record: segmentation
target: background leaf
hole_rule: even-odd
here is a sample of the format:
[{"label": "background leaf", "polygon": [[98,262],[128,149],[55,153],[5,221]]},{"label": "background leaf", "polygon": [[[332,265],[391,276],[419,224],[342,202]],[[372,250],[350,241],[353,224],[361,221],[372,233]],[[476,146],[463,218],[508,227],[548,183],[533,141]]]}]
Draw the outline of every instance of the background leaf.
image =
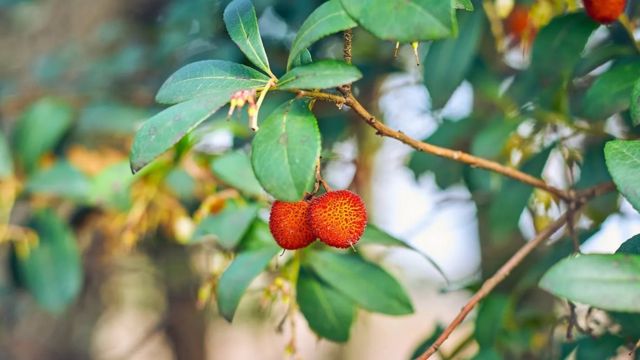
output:
[{"label": "background leaf", "polygon": [[36,168],[37,163],[41,156],[55,147],[62,137],[72,124],[73,114],[72,108],[66,103],[60,100],[50,97],[46,97],[39,100],[29,107],[22,115],[18,121],[13,136],[16,154],[28,172]]},{"label": "background leaf", "polygon": [[78,201],[87,201],[90,191],[90,181],[85,175],[66,161],[58,161],[50,167],[39,170],[32,175],[28,180],[26,184],[26,191],[33,193],[37,193],[64,197]]},{"label": "background leaf", "polygon": [[58,313],[63,311],[77,296],[81,287],[82,271],[80,256],[75,237],[70,228],[53,211],[43,211],[37,213],[32,220],[30,225],[39,234],[39,243],[37,247],[33,248],[26,254],[19,252],[15,254],[17,262],[17,275],[21,282],[43,308],[51,312]]},{"label": "background leaf", "polygon": [[319,89],[332,88],[341,85],[354,82],[362,77],[361,72],[354,66],[341,61],[331,60],[321,60],[310,64],[296,67],[292,69],[279,79],[278,86],[279,89]]},{"label": "background leaf", "polygon": [[239,208],[227,207],[221,212],[217,214],[208,216],[202,220],[196,229],[193,238],[193,242],[201,241],[203,237],[213,236],[218,244],[223,248],[229,250],[237,246],[240,241],[250,227],[257,215],[257,207],[253,206],[247,206]]},{"label": "background leaf", "polygon": [[455,38],[435,42],[430,46],[424,62],[424,81],[431,99],[432,108],[437,109],[442,108],[447,102],[453,93],[465,78],[475,57],[483,33],[485,14],[481,11],[458,14],[458,20],[460,25],[464,30]]},{"label": "background leaf", "polygon": [[343,6],[347,13],[363,27],[377,37],[384,40],[397,41],[404,43],[415,41],[423,41],[440,39],[455,35],[457,27],[455,23],[453,1],[431,0],[341,0]]},{"label": "background leaf", "polygon": [[630,103],[630,111],[633,124],[637,126],[640,125],[640,77],[635,82],[632,91]]},{"label": "background leaf", "polygon": [[349,338],[350,328],[354,318],[356,309],[353,301],[335,289],[329,286],[314,276],[312,272],[302,267],[300,270],[296,291],[298,304],[302,313],[306,318],[310,328],[317,334],[322,337],[337,342],[346,342]]},{"label": "background leaf", "polygon": [[272,112],[264,122],[253,140],[251,159],[255,175],[264,189],[277,199],[285,201],[297,201],[302,199],[305,193],[312,189],[315,179],[315,170],[321,147],[320,142],[320,135],[316,118],[309,109],[307,102],[300,100],[293,100],[285,103]]},{"label": "background leaf", "polygon": [[607,142],[605,146],[605,157],[607,166],[618,189],[633,206],[636,210],[640,211],[640,184],[637,179],[640,179],[640,141],[633,141],[615,140]]},{"label": "background leaf", "polygon": [[232,321],[241,298],[253,279],[257,277],[267,266],[272,258],[279,251],[277,247],[273,246],[256,250],[239,253],[221,276],[217,286],[217,301],[220,314],[228,321]]},{"label": "background leaf", "polygon": [[269,79],[267,76],[249,67],[231,62],[219,60],[206,60],[192,63],[183,67],[170,76],[160,88],[156,96],[156,102],[167,104],[173,104],[196,98],[203,95],[225,95],[241,90],[254,89],[265,86]]},{"label": "background leaf", "polygon": [[133,172],[137,172],[156,158],[168,150],[196,127],[229,101],[230,93],[201,97],[172,106],[155,115],[143,123],[140,129],[136,132],[130,156],[131,168]]},{"label": "background leaf", "polygon": [[572,301],[591,305],[606,310],[629,312],[640,312],[640,304],[637,300],[640,296],[640,256],[622,254],[608,255],[594,254],[596,255],[583,255],[562,260],[551,268],[540,281],[540,287],[552,293],[557,296],[564,297]]},{"label": "background leaf", "polygon": [[330,0],[321,5],[312,12],[300,27],[292,44],[287,63],[287,69],[292,68],[295,60],[301,52],[308,48],[315,42],[324,37],[334,33],[352,28],[357,25],[355,21],[349,17],[342,7],[339,0]]},{"label": "background leaf", "polygon": [[13,174],[13,164],[12,157],[7,140],[3,132],[0,129],[0,180],[1,180],[10,176]]},{"label": "background leaf", "polygon": [[252,63],[262,70],[271,75],[268,59],[264,49],[258,26],[255,9],[249,0],[234,0],[224,9],[223,17],[228,33],[232,39]]},{"label": "background leaf", "polygon": [[631,62],[616,64],[610,69],[598,77],[588,90],[584,97],[582,102],[583,106],[582,112],[587,119],[596,120],[603,120],[616,113],[627,109],[630,105],[631,93],[640,71],[640,59]]},{"label": "background leaf", "polygon": [[264,192],[254,174],[249,157],[243,150],[237,150],[223,155],[213,161],[211,167],[213,173],[225,183],[243,192],[248,195],[255,196],[263,196]]},{"label": "background leaf", "polygon": [[355,255],[338,254],[326,251],[316,251],[309,254],[304,260],[320,278],[346,295],[363,308],[372,311],[392,315],[403,315],[412,313],[413,309],[410,299],[400,284],[382,268]]}]

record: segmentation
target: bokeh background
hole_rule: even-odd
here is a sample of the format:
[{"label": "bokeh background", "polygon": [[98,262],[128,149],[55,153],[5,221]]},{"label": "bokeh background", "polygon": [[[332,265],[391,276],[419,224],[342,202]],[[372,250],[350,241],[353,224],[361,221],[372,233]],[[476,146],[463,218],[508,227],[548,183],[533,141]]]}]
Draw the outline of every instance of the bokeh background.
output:
[{"label": "bokeh background", "polygon": [[[161,186],[151,186],[154,170],[133,176],[127,159],[133,133],[142,121],[162,108],[154,102],[155,92],[170,74],[188,62],[212,58],[246,62],[227,35],[221,18],[225,2],[207,0],[0,0],[0,135],[13,153],[14,171],[0,171],[0,224],[7,239],[0,244],[0,359],[278,359],[289,357],[289,342],[295,334],[298,357],[306,359],[406,359],[437,325],[449,322],[472,293],[473,284],[497,266],[513,246],[504,248],[494,258],[482,257],[477,203],[467,186],[458,181],[443,187],[432,173],[411,162],[411,149],[395,141],[375,136],[369,128],[351,119],[346,110],[318,103],[317,112],[323,136],[326,180],[335,188],[354,188],[366,199],[371,222],[419,250],[372,248],[365,253],[399,278],[410,294],[417,312],[411,316],[393,317],[360,312],[348,343],[342,346],[316,338],[300,315],[295,330],[279,325],[286,310],[282,304],[264,305],[264,289],[272,280],[265,274],[256,280],[242,301],[233,325],[221,319],[202,286],[227,265],[230,257],[207,243],[190,244],[186,235],[203,211],[215,213],[229,201],[244,201],[237,191],[227,187],[203,164],[233,148],[245,148],[251,137],[243,115],[227,121],[223,110],[188,139],[195,148],[171,169]],[[479,94],[469,81],[463,81],[442,109],[432,110],[430,94],[421,80],[430,63],[418,67],[409,46],[401,47],[398,57],[393,56],[394,44],[380,41],[359,28],[354,35],[354,62],[365,74],[353,91],[391,126],[419,139],[436,132],[443,119],[453,122],[470,117]],[[322,1],[256,0],[260,29],[276,74],[283,73],[289,45],[301,23]],[[623,240],[640,232],[640,218],[624,200],[618,212],[607,217],[599,229],[588,236],[582,250],[589,252],[613,252]],[[507,74],[529,66],[527,48],[506,34],[507,49],[497,53],[496,38],[485,23],[477,51],[501,64],[500,72]],[[542,176],[560,188],[568,184],[561,151],[552,152]],[[20,255],[34,250],[34,228],[42,238],[58,238],[31,270],[26,270]],[[343,52],[341,38],[333,35],[311,48],[314,58],[339,58]],[[533,237],[536,211],[523,211],[516,239]],[[474,332],[469,322],[455,335],[453,343]],[[275,96],[265,103],[262,117],[283,98]],[[423,254],[439,265],[450,280],[448,285]],[[460,356],[471,356],[477,348],[470,346]],[[422,44],[420,57],[428,53],[428,45]],[[49,259],[63,257],[63,266]],[[555,207],[544,214],[559,214]]]}]

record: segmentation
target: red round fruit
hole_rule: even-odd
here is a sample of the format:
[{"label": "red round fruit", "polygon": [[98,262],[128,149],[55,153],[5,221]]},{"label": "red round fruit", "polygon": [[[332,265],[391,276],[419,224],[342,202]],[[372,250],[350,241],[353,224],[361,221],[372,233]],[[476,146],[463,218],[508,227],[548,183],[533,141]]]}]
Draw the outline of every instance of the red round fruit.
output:
[{"label": "red round fruit", "polygon": [[536,28],[532,21],[528,8],[521,5],[516,5],[509,15],[506,21],[506,27],[509,33],[513,35],[516,40],[524,40],[528,42],[532,42],[536,34]]},{"label": "red round fruit", "polygon": [[276,242],[283,248],[289,250],[293,250],[303,248],[312,243],[316,238],[309,224],[309,207],[310,205],[308,201],[291,202],[275,201],[271,209],[269,224],[270,230]]},{"label": "red round fruit", "polygon": [[624,11],[626,4],[626,0],[584,0],[583,3],[587,14],[594,20],[602,24],[607,24],[616,21]]},{"label": "red round fruit", "polygon": [[328,245],[339,248],[347,248],[357,243],[364,232],[367,221],[367,215],[364,203],[358,195],[348,190],[341,190],[328,192],[321,196],[312,200],[309,213],[310,217],[310,224],[315,234],[320,240]]}]

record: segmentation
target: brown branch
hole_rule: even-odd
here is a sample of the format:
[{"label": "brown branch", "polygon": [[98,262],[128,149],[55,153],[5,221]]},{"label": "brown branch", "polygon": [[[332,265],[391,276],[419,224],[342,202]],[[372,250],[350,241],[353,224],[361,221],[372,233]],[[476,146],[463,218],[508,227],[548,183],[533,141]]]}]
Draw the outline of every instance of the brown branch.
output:
[{"label": "brown branch", "polygon": [[345,96],[323,92],[309,91],[297,91],[298,95],[310,97],[326,101],[330,101],[340,105],[347,105],[353,109],[367,124],[375,129],[379,135],[396,139],[420,151],[466,164],[475,167],[495,172],[548,192],[564,200],[571,201],[572,197],[568,192],[549,185],[543,180],[535,177],[516,169],[501,164],[497,162],[474,156],[464,152],[438,146],[417,140],[405,134],[401,131],[394,130],[378,120],[370,113],[362,105],[352,94],[343,92]]},{"label": "brown branch", "polygon": [[512,270],[520,264],[533,250],[566,224],[569,213],[565,213],[541,232],[533,239],[527,243],[521,248],[492,276],[483,283],[481,287],[471,298],[454,319],[437,339],[419,358],[421,360],[426,360],[434,354],[479,302],[489,294],[499,284],[510,274]]},{"label": "brown branch", "polygon": [[[348,29],[343,32],[343,55],[344,61],[348,64],[352,64],[352,38],[353,36],[352,29]],[[351,83],[342,86],[340,90],[346,94],[351,94]]]}]

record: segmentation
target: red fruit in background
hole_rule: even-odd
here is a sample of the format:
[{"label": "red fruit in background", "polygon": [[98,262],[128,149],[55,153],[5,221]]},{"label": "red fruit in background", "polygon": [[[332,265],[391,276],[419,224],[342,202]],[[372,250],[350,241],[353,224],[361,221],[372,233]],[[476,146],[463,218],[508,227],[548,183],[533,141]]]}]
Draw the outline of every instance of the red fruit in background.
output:
[{"label": "red fruit in background", "polygon": [[270,230],[276,242],[283,248],[289,250],[293,250],[303,248],[312,243],[316,238],[309,224],[309,207],[310,205],[308,201],[291,202],[275,201],[271,209],[269,224]]},{"label": "red fruit in background", "polygon": [[607,24],[616,21],[623,12],[626,5],[626,0],[583,0],[584,7],[588,15],[594,20],[602,24]]},{"label": "red fruit in background", "polygon": [[347,190],[341,190],[337,191],[331,191],[311,201],[310,210],[310,223],[314,233],[320,240],[328,245],[339,248],[347,248],[357,243],[364,232],[367,221],[367,215],[365,206],[361,198],[356,194]]},{"label": "red fruit in background", "polygon": [[522,40],[531,43],[536,34],[536,28],[533,23],[528,8],[521,5],[516,5],[509,15],[506,21],[506,27],[509,33],[513,35],[518,41]]}]

